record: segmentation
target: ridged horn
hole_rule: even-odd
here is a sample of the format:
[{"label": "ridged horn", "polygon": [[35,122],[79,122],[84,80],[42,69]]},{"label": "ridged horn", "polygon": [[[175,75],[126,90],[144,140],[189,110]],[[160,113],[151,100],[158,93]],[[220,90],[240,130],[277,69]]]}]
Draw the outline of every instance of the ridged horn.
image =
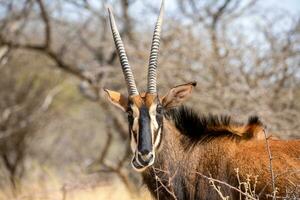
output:
[{"label": "ridged horn", "polygon": [[109,19],[114,41],[117,51],[120,61],[122,69],[124,75],[128,90],[129,95],[132,96],[137,95],[139,94],[135,83],[134,78],[126,53],[123,43],[117,28],[112,10],[108,6]]},{"label": "ridged horn", "polygon": [[153,36],[151,47],[150,57],[149,60],[148,75],[147,92],[153,94],[157,93],[156,84],[156,79],[157,75],[156,71],[158,62],[158,58],[160,42],[160,38],[161,28],[163,20],[164,10],[164,0],[162,0],[159,16],[156,23],[154,31]]}]

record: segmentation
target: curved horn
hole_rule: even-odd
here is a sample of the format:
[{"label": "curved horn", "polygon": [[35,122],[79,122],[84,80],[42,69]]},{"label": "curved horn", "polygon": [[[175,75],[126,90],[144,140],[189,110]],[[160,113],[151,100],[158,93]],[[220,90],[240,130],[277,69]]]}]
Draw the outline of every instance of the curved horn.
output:
[{"label": "curved horn", "polygon": [[159,16],[156,23],[154,31],[153,36],[149,61],[148,76],[148,80],[147,89],[148,93],[153,93],[151,94],[157,93],[156,84],[156,70],[158,61],[158,57],[160,42],[160,35],[163,18],[164,10],[163,12],[164,6],[164,0],[162,0]]},{"label": "curved horn", "polygon": [[120,61],[124,76],[127,84],[128,92],[130,96],[137,95],[139,94],[135,83],[133,74],[127,58],[124,46],[117,28],[113,14],[110,8],[108,7],[109,16],[110,24],[115,44]]}]

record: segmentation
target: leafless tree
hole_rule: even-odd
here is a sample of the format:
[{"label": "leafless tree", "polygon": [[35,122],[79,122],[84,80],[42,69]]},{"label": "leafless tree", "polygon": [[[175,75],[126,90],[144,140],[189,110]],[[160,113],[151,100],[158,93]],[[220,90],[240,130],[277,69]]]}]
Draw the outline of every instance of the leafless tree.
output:
[{"label": "leafless tree", "polygon": [[28,140],[30,140],[36,132],[37,124],[42,122],[41,117],[42,113],[47,110],[51,103],[49,99],[53,94],[48,93],[50,84],[40,80],[36,74],[28,72],[29,73],[21,73],[22,71],[17,63],[13,62],[9,59],[5,64],[1,65],[0,72],[2,77],[0,81],[0,136],[0,164],[1,170],[5,170],[14,191],[17,191],[19,182],[24,173],[24,161],[27,154],[28,144]]}]

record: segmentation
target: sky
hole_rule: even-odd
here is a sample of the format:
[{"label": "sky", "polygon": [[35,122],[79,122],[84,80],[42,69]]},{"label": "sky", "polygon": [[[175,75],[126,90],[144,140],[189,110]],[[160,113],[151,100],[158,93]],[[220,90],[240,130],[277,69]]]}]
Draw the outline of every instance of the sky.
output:
[{"label": "sky", "polygon": [[[300,16],[300,0],[258,0],[258,2],[257,6],[259,10],[267,10],[264,12],[268,12],[268,10],[276,10],[285,11],[289,14],[295,16]],[[153,9],[158,10],[159,9],[161,0],[146,0],[144,1],[151,6],[148,6],[152,8],[148,8],[144,6],[142,6],[142,0],[137,0],[134,4],[130,10],[131,16],[132,16],[139,19],[145,24],[144,22],[150,22],[155,21],[157,16],[156,14],[151,16],[147,15],[147,19],[143,18],[144,15],[145,17],[145,12],[149,12],[148,9],[153,11]],[[170,16],[171,12],[172,14],[175,8],[178,1],[179,0],[165,0],[165,13],[166,17]],[[246,2],[250,0],[247,0],[243,2]],[[200,1],[204,1],[206,0],[202,0]],[[271,13],[267,13],[265,14],[269,14]]]},{"label": "sky", "polygon": [[268,6],[272,6],[271,5],[277,8],[281,8],[285,9],[293,14],[300,14],[300,0],[264,0],[266,1],[262,1],[262,3]]}]

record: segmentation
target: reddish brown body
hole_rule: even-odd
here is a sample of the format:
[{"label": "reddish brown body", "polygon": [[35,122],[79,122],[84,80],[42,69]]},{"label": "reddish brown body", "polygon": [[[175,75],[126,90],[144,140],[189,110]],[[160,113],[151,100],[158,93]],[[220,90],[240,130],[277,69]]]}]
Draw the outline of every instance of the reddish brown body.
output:
[{"label": "reddish brown body", "polygon": [[[238,141],[228,137],[217,137],[209,141],[198,144],[187,149],[184,143],[188,138],[177,130],[169,120],[164,121],[165,126],[163,134],[164,136],[160,150],[157,153],[157,160],[152,167],[148,168],[143,174],[144,180],[153,195],[157,199],[174,199],[174,194],[177,199],[221,199],[206,177],[204,179],[200,174],[220,180],[238,188],[238,184],[237,175],[235,169],[238,168],[241,181],[246,181],[247,175],[251,175],[251,183],[254,183],[254,176],[258,176],[257,180],[255,193],[262,199],[267,199],[267,194],[272,195],[272,183],[270,171],[270,161],[265,140],[258,140],[254,138],[242,139]],[[286,197],[288,192],[292,192],[300,199],[300,140],[289,141],[268,139],[273,158],[272,163],[275,176],[275,184],[278,189],[277,196]],[[239,199],[239,193],[222,184],[217,184],[222,187],[221,191],[223,192],[224,196],[228,196],[232,199]],[[246,199],[243,195],[241,199]]]}]

